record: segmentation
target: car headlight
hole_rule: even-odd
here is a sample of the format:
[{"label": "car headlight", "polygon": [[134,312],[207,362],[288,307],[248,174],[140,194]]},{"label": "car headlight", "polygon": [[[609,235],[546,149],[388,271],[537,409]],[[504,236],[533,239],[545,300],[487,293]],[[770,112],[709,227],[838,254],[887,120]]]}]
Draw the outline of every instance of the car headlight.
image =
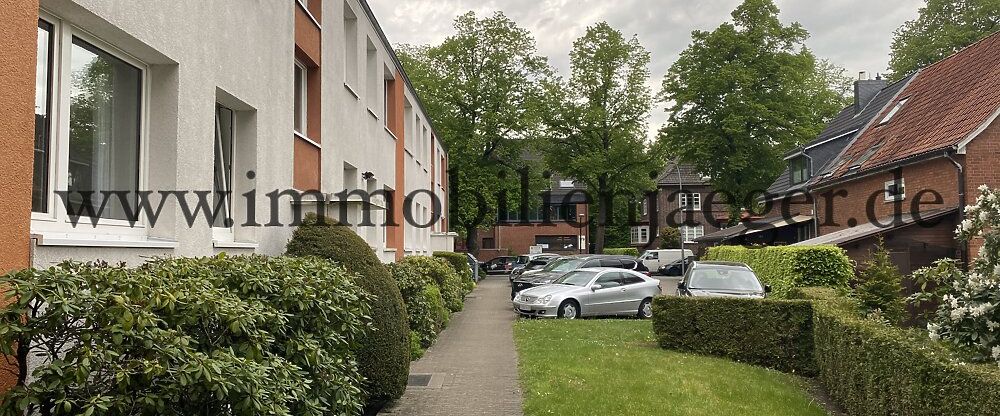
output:
[{"label": "car headlight", "polygon": [[540,304],[547,304],[552,299],[552,295],[547,295],[543,297],[538,299],[537,303]]}]

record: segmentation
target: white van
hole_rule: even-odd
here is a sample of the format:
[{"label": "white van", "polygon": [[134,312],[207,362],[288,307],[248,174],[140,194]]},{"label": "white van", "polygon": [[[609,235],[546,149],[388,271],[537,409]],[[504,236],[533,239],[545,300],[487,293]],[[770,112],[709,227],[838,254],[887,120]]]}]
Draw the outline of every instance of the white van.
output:
[{"label": "white van", "polygon": [[661,266],[667,265],[683,258],[693,257],[692,251],[687,249],[683,249],[683,256],[681,249],[655,249],[653,250],[648,250],[641,255],[639,259],[650,271],[655,273]]}]

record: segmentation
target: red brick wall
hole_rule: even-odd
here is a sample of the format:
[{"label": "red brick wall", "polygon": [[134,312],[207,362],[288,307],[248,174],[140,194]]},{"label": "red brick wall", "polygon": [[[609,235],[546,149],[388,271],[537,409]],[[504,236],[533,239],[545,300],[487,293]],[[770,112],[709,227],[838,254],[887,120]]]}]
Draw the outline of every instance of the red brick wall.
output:
[{"label": "red brick wall", "polygon": [[[495,249],[481,249],[478,259],[482,261],[488,261],[499,256],[513,254],[529,254],[530,247],[535,244],[535,236],[578,236],[582,234],[586,239],[586,243],[590,245],[590,237],[587,227],[580,228],[564,221],[553,220],[552,224],[544,225],[533,223],[524,225],[516,224],[493,227],[479,233],[479,246],[483,247],[482,240],[492,238],[496,247]],[[577,204],[577,213],[589,217],[586,204]],[[559,254],[570,254],[585,253],[588,247],[581,247],[577,252],[564,252],[550,251]]]},{"label": "red brick wall", "polygon": [[[968,144],[965,157],[966,187],[966,204],[970,205],[974,203],[979,194],[978,187],[985,184],[993,188],[1000,188],[1000,145],[1000,117],[990,125],[976,138]],[[980,241],[970,242],[969,250],[970,258],[974,258],[977,254],[981,245]]]},{"label": "red brick wall", "polygon": [[[814,193],[817,203],[817,218],[819,222],[819,236],[850,227],[853,224],[862,224],[870,221],[867,211],[868,199],[876,193],[873,205],[874,220],[892,216],[897,206],[905,213],[910,212],[915,198],[922,190],[935,190],[941,197],[940,203],[936,203],[933,194],[924,195],[917,211],[923,212],[941,208],[958,206],[958,176],[956,168],[948,159],[938,158],[920,163],[903,167],[899,169],[905,184],[906,199],[902,202],[890,203],[885,202],[883,193],[885,182],[894,179],[893,171],[880,173],[841,184],[829,189],[824,189]],[[829,192],[841,192],[846,191],[847,197],[837,196],[823,197]],[[828,205],[832,206],[832,210],[828,209]]]},{"label": "red brick wall", "polygon": [[[728,219],[728,211],[726,206],[722,201],[722,195],[718,195],[709,210],[708,196],[712,191],[711,187],[700,185],[695,186],[684,186],[685,190],[701,194],[701,211],[690,211],[690,216],[686,213],[678,213],[673,218],[674,223],[686,222],[689,218],[692,223],[703,225],[705,236],[718,231],[719,227],[714,226],[713,218]],[[663,227],[669,225],[668,220],[679,207],[679,195],[673,195],[678,191],[678,187],[660,187],[656,196],[658,226]],[[658,230],[650,230],[652,237],[658,236]],[[658,241],[651,241],[650,247],[658,246]],[[646,216],[642,216],[643,220],[648,220]]]}]

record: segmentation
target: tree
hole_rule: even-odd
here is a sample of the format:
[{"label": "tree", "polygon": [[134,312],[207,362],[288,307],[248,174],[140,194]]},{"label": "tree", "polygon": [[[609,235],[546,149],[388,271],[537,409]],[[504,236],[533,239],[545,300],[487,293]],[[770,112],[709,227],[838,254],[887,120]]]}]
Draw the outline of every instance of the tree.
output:
[{"label": "tree", "polygon": [[753,198],[754,191],[766,189],[785,166],[781,157],[792,148],[816,136],[827,121],[846,105],[843,72],[815,57],[803,44],[809,34],[797,22],[785,27],[778,19],[779,10],[771,0],[747,0],[732,12],[732,22],[724,23],[712,32],[694,31],[692,42],[666,74],[660,99],[668,106],[669,122],[660,132],[670,149],[685,162],[695,165],[699,172],[709,176],[715,189],[722,192],[734,218]]},{"label": "tree", "polygon": [[[457,226],[466,239],[468,250],[477,252],[477,229],[495,223],[500,193],[505,192],[516,195],[519,191],[519,172],[529,164],[522,157],[528,141],[535,136],[539,122],[540,82],[552,74],[545,57],[537,56],[535,42],[528,31],[519,27],[500,12],[481,19],[471,11],[455,19],[454,25],[456,33],[435,46],[416,46],[404,45],[398,48],[400,59],[443,141],[449,149],[449,165],[451,177],[450,224]],[[508,200],[515,207],[518,198]]]},{"label": "tree", "polygon": [[902,276],[898,268],[893,264],[883,241],[879,239],[875,249],[871,251],[871,258],[865,263],[859,279],[859,283],[854,291],[854,295],[858,300],[865,312],[869,314],[877,314],[891,324],[897,325],[903,322],[905,311],[905,304],[902,294]]},{"label": "tree", "polygon": [[925,0],[925,6],[921,8],[917,19],[906,22],[894,32],[889,68],[893,80],[899,79],[920,68],[938,61],[979,40],[1000,29],[1000,0]]},{"label": "tree", "polygon": [[661,227],[659,231],[660,243],[659,248],[664,249],[677,249],[681,248],[681,237],[680,232],[677,228],[671,227]]},{"label": "tree", "polygon": [[636,37],[628,38],[605,22],[587,28],[584,36],[576,40],[570,55],[572,77],[566,82],[559,81],[546,84],[548,103],[544,118],[547,137],[539,143],[547,165],[552,169],[585,184],[591,194],[596,197],[598,208],[594,240],[596,253],[603,252],[605,234],[615,195],[631,195],[654,188],[650,173],[662,169],[664,161],[662,147],[646,141],[647,120],[651,106],[651,94],[646,83],[649,77],[649,54],[641,45]]}]

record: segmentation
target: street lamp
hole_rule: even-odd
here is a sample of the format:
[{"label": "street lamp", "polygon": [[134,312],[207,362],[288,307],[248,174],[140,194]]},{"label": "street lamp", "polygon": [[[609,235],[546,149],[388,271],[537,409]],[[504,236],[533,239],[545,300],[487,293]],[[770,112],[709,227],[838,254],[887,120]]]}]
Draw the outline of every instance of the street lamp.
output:
[{"label": "street lamp", "polygon": [[[680,249],[681,251],[680,256],[681,260],[680,264],[681,268],[681,274],[683,277],[686,273],[685,237],[683,232],[679,232],[680,236]],[[675,163],[675,168],[677,171],[679,191],[678,198],[678,205],[680,205],[681,197],[684,192],[683,181],[681,173],[680,158],[678,157]],[[683,231],[683,226],[684,228],[683,222],[679,231]],[[689,199],[688,204],[692,203]]]}]

